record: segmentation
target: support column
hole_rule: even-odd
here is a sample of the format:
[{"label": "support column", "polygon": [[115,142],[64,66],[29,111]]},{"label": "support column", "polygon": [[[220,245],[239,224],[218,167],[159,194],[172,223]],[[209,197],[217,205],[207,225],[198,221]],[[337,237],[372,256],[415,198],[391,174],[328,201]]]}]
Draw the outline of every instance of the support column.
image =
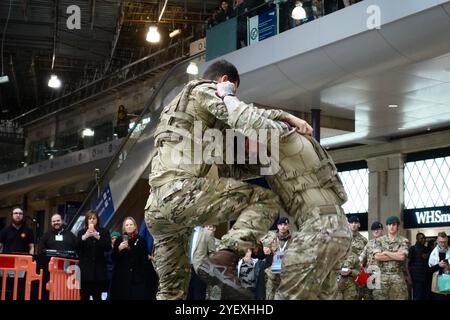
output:
[{"label": "support column", "polygon": [[403,154],[398,153],[389,155],[371,158],[367,160],[369,171],[369,195],[368,224],[369,228],[374,221],[379,221],[383,224],[386,234],[386,218],[391,215],[399,216],[401,223],[400,235],[405,235],[406,233],[403,227],[403,214],[404,192],[404,162],[405,158]]},{"label": "support column", "polygon": [[321,110],[319,109],[311,109],[311,118],[313,130],[313,136],[319,143],[320,141],[320,114]]}]

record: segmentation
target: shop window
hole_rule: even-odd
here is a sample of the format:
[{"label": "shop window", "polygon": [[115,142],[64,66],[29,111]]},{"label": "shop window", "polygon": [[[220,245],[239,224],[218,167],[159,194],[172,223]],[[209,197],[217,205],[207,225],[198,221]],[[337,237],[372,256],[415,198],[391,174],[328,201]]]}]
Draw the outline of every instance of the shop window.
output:
[{"label": "shop window", "polygon": [[443,157],[439,157],[406,162],[404,173],[404,196],[406,209],[440,207],[450,205],[450,155]]},{"label": "shop window", "polygon": [[368,213],[368,173],[369,173],[367,168],[361,168],[352,170],[340,171],[339,174],[343,183],[348,196],[348,200],[343,206],[344,211],[347,213]]}]

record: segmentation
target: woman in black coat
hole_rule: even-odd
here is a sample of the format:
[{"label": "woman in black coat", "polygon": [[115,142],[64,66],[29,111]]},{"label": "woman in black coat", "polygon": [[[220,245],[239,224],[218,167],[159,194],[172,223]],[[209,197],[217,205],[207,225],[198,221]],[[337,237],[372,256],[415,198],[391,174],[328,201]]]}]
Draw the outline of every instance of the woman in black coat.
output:
[{"label": "woman in black coat", "polygon": [[156,292],[156,273],[149,259],[146,242],[142,237],[138,235],[138,231],[136,221],[131,217],[126,217],[122,226],[123,235],[117,239],[113,247],[112,258],[114,265],[111,287],[111,300],[150,300],[155,299]]},{"label": "woman in black coat", "polygon": [[85,225],[83,229],[79,231],[77,239],[77,253],[79,257],[79,265],[81,272],[81,291],[80,289],[81,300],[89,300],[90,296],[95,300],[101,300],[101,295],[103,291],[107,291],[107,264],[105,256],[105,252],[111,250],[111,244],[110,235],[108,230],[100,227],[100,220],[97,212],[90,210],[85,214]]}]

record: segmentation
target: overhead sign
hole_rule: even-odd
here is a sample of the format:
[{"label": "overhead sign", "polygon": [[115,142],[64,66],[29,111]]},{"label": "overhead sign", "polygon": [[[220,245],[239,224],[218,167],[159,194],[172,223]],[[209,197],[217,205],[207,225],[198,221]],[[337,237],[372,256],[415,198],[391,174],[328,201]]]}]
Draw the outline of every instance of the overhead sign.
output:
[{"label": "overhead sign", "polygon": [[277,22],[275,10],[268,10],[259,15],[251,17],[248,21],[248,42],[250,45],[257,42],[261,41],[272,36],[276,35],[277,31]]},{"label": "overhead sign", "polygon": [[96,203],[95,208],[100,218],[101,224],[103,227],[108,223],[114,212],[114,206],[113,202],[110,188],[109,183],[108,185],[103,191],[99,199],[97,199]]},{"label": "overhead sign", "polygon": [[412,209],[408,209],[404,210],[404,216],[405,228],[416,228],[433,227],[450,226],[450,206],[444,206],[442,207],[422,208]]}]

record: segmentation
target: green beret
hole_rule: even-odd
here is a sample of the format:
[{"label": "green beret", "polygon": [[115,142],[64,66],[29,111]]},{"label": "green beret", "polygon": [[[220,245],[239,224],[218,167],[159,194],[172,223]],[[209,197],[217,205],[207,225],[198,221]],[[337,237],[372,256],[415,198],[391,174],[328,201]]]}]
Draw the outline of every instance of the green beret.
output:
[{"label": "green beret", "polygon": [[400,225],[400,219],[396,216],[393,215],[389,216],[386,220],[386,225],[394,224],[396,223]]}]

